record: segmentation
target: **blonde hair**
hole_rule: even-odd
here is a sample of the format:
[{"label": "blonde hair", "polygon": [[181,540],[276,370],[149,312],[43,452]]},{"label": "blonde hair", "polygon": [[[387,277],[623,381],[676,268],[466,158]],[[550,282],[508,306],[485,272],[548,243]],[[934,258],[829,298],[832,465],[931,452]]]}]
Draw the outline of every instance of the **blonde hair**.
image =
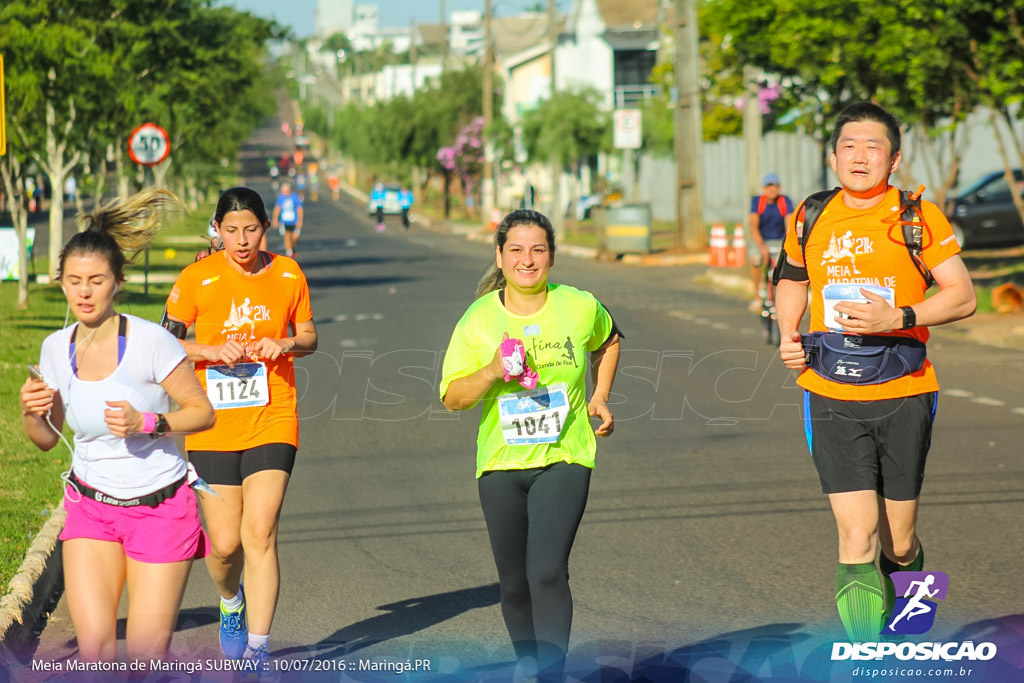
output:
[{"label": "blonde hair", "polygon": [[71,238],[60,254],[58,276],[63,272],[65,261],[68,256],[81,253],[96,253],[106,257],[118,283],[124,280],[124,267],[132,262],[149,244],[162,227],[160,210],[167,208],[180,208],[184,205],[177,196],[167,190],[152,188],[147,188],[127,198],[115,198],[91,213],[82,213],[75,217],[80,232]]}]

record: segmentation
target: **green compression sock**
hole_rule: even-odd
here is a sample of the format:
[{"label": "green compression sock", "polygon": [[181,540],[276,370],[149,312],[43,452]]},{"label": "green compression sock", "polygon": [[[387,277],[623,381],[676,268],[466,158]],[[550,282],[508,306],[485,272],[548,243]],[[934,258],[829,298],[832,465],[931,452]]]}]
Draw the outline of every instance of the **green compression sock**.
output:
[{"label": "green compression sock", "polygon": [[882,627],[881,619],[884,608],[882,585],[874,562],[855,564],[838,564],[836,572],[836,601],[839,614],[847,634],[852,642],[876,641]]},{"label": "green compression sock", "polygon": [[907,565],[900,567],[900,571],[923,571],[924,557],[923,546],[919,546],[919,552],[913,561]]},{"label": "green compression sock", "polygon": [[903,566],[892,560],[882,551],[879,558],[879,567],[882,573],[885,597],[885,610],[883,616],[882,629],[887,625],[892,615],[896,598],[894,584],[889,575],[897,571],[919,571],[923,570],[924,557],[923,546],[919,546],[919,551],[916,557],[910,564]]}]

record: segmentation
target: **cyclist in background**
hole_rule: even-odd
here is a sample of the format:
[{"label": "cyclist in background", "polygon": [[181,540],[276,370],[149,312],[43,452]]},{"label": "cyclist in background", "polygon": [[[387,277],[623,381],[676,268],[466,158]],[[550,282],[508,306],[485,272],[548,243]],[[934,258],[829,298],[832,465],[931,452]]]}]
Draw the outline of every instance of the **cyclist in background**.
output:
[{"label": "cyclist in background", "polygon": [[793,214],[793,204],[789,197],[780,193],[781,182],[778,174],[770,173],[764,177],[762,194],[751,198],[749,223],[750,227],[750,238],[748,242],[748,248],[751,259],[751,275],[755,297],[750,306],[750,310],[755,311],[761,310],[766,286],[765,269],[772,259],[772,252],[777,257],[780,251],[786,232],[785,216]]}]

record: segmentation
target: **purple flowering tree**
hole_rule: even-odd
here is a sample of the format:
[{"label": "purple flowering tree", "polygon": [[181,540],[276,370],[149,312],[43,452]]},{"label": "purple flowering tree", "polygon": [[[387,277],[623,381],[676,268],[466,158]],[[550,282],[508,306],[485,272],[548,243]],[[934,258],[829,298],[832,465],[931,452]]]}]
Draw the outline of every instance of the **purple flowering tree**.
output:
[{"label": "purple flowering tree", "polygon": [[484,141],[483,132],[485,120],[483,116],[475,118],[460,130],[452,146],[439,148],[437,158],[445,173],[445,215],[449,214],[448,184],[449,174],[453,172],[457,174],[462,182],[467,208],[472,214],[476,214],[474,208],[477,204],[477,196],[484,159]]}]

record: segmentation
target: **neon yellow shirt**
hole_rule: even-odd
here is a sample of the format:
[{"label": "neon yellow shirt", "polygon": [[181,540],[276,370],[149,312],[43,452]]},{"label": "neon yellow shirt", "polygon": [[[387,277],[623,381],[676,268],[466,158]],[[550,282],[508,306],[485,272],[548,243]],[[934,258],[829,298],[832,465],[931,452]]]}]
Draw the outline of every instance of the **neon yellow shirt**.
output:
[{"label": "neon yellow shirt", "polygon": [[[541,403],[540,408],[532,399],[518,400],[529,394],[515,379],[507,383],[499,377],[481,398],[482,410],[477,442],[477,477],[490,470],[513,470],[543,467],[556,462],[574,463],[593,468],[595,463],[596,439],[587,414],[586,401],[587,352],[594,352],[607,341],[613,329],[611,316],[593,295],[566,285],[549,284],[546,305],[538,312],[529,316],[519,316],[507,311],[496,290],[480,298],[471,305],[455,327],[444,361],[440,393],[442,400],[453,380],[471,375],[490,362],[505,333],[524,342],[528,365],[539,372],[538,387],[534,394]],[[525,402],[533,405],[532,411],[520,408]],[[568,402],[561,410],[557,409],[563,398]]]}]

